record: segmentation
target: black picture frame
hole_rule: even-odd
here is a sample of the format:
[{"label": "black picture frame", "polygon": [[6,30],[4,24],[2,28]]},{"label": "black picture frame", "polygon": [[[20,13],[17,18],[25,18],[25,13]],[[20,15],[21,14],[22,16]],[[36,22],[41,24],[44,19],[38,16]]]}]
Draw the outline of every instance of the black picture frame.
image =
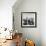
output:
[{"label": "black picture frame", "polygon": [[21,12],[21,27],[24,28],[30,27],[33,28],[37,27],[37,12]]}]

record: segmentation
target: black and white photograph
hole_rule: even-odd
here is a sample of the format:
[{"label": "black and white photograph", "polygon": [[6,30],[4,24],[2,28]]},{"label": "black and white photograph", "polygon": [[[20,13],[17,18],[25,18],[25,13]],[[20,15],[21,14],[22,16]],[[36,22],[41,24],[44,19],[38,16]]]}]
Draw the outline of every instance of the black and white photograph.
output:
[{"label": "black and white photograph", "polygon": [[36,19],[36,12],[21,12],[21,27],[36,27],[36,22],[37,24]]}]

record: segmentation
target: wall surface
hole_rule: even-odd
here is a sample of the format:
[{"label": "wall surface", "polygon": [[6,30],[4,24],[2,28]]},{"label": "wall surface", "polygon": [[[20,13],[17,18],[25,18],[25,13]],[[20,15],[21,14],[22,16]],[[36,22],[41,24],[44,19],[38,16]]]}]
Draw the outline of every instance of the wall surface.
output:
[{"label": "wall surface", "polygon": [[41,23],[40,21],[41,25],[41,34],[42,46],[46,46],[46,0],[42,0],[41,3]]},{"label": "wall surface", "polygon": [[[15,3],[19,6],[17,6],[17,8],[15,4],[13,8],[14,18],[15,30],[18,30],[18,32],[22,32],[23,34],[24,39],[27,39],[25,38],[33,40],[35,42],[36,46],[41,46],[41,32],[40,34],[41,30],[41,27],[40,29],[41,26],[40,27],[41,16],[41,0],[22,0],[22,2],[18,5],[18,3]],[[35,28],[22,28],[21,25],[21,12],[37,12],[37,27]],[[19,2],[19,1],[18,0],[18,2]]]},{"label": "wall surface", "polygon": [[12,29],[12,8],[13,4],[17,1],[15,0],[0,0],[0,27],[6,27],[10,29]]},{"label": "wall surface", "polygon": [[[42,46],[46,46],[46,0],[19,0],[19,1],[17,0],[17,3],[16,0],[0,0],[0,28],[1,26],[6,27],[11,29],[12,28],[12,6],[13,6],[13,12],[15,17],[14,19],[15,19],[15,22],[14,23],[15,23],[15,31],[17,29],[18,31],[23,33],[23,36],[25,38],[27,37],[28,39],[34,40],[35,43],[36,45],[36,46],[41,46],[40,44],[42,43]],[[37,12],[37,28],[21,28],[21,12],[25,11],[24,12],[28,12],[28,11],[31,12],[34,11],[34,12]],[[13,4],[15,5],[13,6]],[[15,3],[15,4],[14,4]],[[20,4],[21,4],[21,5]]]}]

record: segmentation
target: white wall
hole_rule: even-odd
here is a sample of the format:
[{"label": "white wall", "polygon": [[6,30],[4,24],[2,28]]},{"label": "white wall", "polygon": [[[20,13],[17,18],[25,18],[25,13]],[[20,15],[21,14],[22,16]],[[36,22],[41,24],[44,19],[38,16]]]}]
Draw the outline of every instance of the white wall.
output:
[{"label": "white wall", "polygon": [[42,40],[41,38],[42,42],[42,46],[46,46],[46,0],[42,0],[41,3],[41,23],[40,21],[41,25],[41,36]]},{"label": "white wall", "polygon": [[0,0],[0,27],[6,27],[10,29],[12,28],[12,7],[16,1],[17,0]]},{"label": "white wall", "polygon": [[[21,4],[20,2],[21,5],[18,5],[18,3],[15,4],[17,4],[17,8],[16,5],[14,5],[13,10],[15,18],[15,23],[14,21],[15,25],[15,31],[17,28],[18,31],[23,33],[25,38],[26,36],[27,38],[27,33],[28,35],[28,39],[30,36],[30,39],[32,39],[36,41],[35,45],[36,43],[37,45],[38,46],[46,46],[46,0],[23,0]],[[21,12],[24,11],[31,11],[29,12],[36,11],[37,13],[37,28],[32,28],[34,29],[30,28],[21,28]],[[39,43],[41,44],[43,45],[39,45]],[[19,1],[18,0],[18,2],[19,2]]]},{"label": "white wall", "polygon": [[[13,8],[15,12],[14,13],[16,16],[15,16],[15,29],[19,30],[19,32],[22,32],[24,35],[25,38],[27,37],[28,38],[27,36],[27,33],[29,35],[29,39],[32,39],[37,42],[35,44],[37,44],[39,46],[38,44],[41,44],[42,41],[42,46],[46,46],[46,36],[45,35],[46,35],[46,0],[41,0],[41,2],[40,2],[40,0],[24,0],[22,1],[23,3],[22,4],[18,6],[18,8],[15,10],[15,8],[16,6],[14,5],[15,7]],[[4,27],[12,28],[12,7],[13,5],[16,2],[16,0],[0,0],[0,26],[3,26]],[[38,14],[37,17],[39,17],[37,19],[38,24],[37,24],[37,28],[21,28],[21,13],[20,13],[21,11],[30,11],[31,12],[31,11],[36,11]],[[41,38],[40,38],[40,34],[41,34]],[[41,3],[41,6],[40,6],[40,3]],[[42,40],[40,41],[40,39]],[[25,3],[25,2],[27,2]],[[18,11],[16,12],[16,11]],[[40,11],[42,11],[40,12]],[[40,26],[40,25],[42,25]],[[42,32],[40,33],[40,32]],[[18,1],[19,2],[19,1]],[[19,7],[20,6],[20,7]],[[15,13],[16,13],[16,14]],[[40,15],[41,14],[41,15]],[[19,18],[19,19],[18,18]],[[39,41],[40,41],[40,42]]]},{"label": "white wall", "polygon": [[[27,38],[33,40],[34,40],[34,41],[36,45],[37,46],[41,46],[41,32],[40,34],[41,30],[41,27],[40,29],[41,26],[40,27],[41,16],[41,0],[23,0],[17,7],[17,9],[15,4],[13,8],[15,23],[14,21],[15,27],[15,31],[17,28],[18,32],[22,32],[23,34],[24,39]],[[21,12],[37,12],[37,28],[22,28],[21,25]]]}]

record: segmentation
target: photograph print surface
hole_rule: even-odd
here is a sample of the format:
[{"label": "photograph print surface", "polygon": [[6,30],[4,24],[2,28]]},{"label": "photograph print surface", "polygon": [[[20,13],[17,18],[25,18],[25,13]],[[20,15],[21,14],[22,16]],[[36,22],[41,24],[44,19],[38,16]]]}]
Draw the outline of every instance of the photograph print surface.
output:
[{"label": "photograph print surface", "polygon": [[22,12],[21,15],[21,27],[36,27],[36,12]]}]

